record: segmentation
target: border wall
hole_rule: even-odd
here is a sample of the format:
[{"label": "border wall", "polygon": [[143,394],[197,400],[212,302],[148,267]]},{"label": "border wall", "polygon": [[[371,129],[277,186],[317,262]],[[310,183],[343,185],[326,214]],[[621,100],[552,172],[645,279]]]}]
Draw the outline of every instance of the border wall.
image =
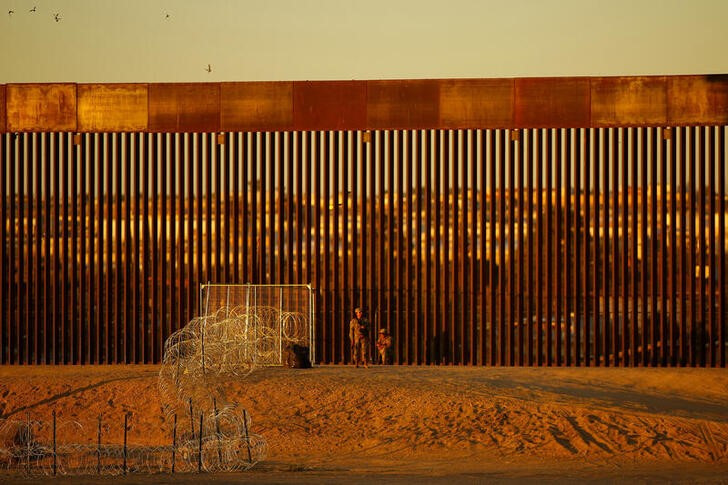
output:
[{"label": "border wall", "polygon": [[315,290],[315,353],[320,363],[348,362],[347,324],[354,306],[364,306],[375,329],[388,326],[395,341],[395,364],[626,366],[725,366],[726,336],[726,134],[728,130],[728,75],[619,78],[580,78],[108,85],[0,85],[0,211],[3,223],[0,229],[0,362],[17,364],[160,363],[165,339],[197,314],[199,283],[311,284]]}]

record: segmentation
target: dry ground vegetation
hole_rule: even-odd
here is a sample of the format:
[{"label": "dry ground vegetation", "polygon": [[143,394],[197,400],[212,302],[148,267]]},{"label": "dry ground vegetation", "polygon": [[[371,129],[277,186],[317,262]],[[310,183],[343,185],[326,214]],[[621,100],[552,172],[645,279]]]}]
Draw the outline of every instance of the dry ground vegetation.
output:
[{"label": "dry ground vegetation", "polygon": [[[728,483],[728,372],[724,369],[505,368],[376,366],[364,369],[347,366],[318,366],[311,369],[266,368],[224,383],[225,395],[219,399],[242,404],[252,416],[251,431],[263,435],[268,443],[268,457],[252,471],[228,479],[250,479],[262,483],[335,483],[345,478],[351,483],[364,483],[372,476],[398,483],[416,479],[424,483],[444,481],[540,481],[661,480],[691,483]],[[170,444],[172,419],[163,412],[158,396],[158,366],[132,366],[0,367],[0,416],[6,420],[31,418],[50,422],[54,409],[59,422],[73,420],[83,425],[73,438],[83,443],[96,440],[96,421],[101,414],[105,423],[104,440],[121,443],[124,414],[129,413],[129,445]],[[135,477],[127,480],[165,482],[187,478],[180,476]],[[185,426],[187,418],[181,415],[178,426]],[[20,479],[5,472],[4,480]]]}]

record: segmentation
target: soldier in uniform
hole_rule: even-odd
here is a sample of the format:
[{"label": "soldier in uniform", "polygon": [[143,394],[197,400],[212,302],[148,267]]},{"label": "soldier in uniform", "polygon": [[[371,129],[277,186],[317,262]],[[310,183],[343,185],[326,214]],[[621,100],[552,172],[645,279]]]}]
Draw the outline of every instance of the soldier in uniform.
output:
[{"label": "soldier in uniform", "polygon": [[363,316],[363,312],[359,307],[354,310],[355,317],[350,321],[349,330],[349,336],[351,345],[352,357],[357,368],[361,362],[367,368],[368,367],[369,355],[369,322]]},{"label": "soldier in uniform", "polygon": [[380,328],[378,338],[376,342],[376,346],[378,351],[379,357],[379,363],[383,365],[391,363],[391,356],[392,338],[387,329],[385,328]]}]

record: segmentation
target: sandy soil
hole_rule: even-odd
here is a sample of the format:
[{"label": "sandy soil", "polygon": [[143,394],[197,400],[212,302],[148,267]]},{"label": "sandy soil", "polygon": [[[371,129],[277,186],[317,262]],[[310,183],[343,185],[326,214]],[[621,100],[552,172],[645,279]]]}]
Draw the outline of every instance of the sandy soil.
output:
[{"label": "sandy soil", "polygon": [[[503,482],[665,481],[691,483],[728,483],[728,371],[720,369],[594,369],[427,367],[371,367],[367,369],[337,366],[322,366],[305,370],[275,368],[259,370],[244,379],[226,381],[226,399],[242,404],[252,416],[252,431],[266,437],[269,456],[253,470],[242,474],[208,476],[205,480],[218,483],[243,480],[264,483],[367,483],[373,477],[390,483]],[[54,409],[60,421],[74,420],[85,425],[72,431],[77,442],[94,442],[97,416],[103,414],[105,440],[121,442],[123,413],[130,413],[130,444],[168,444],[171,440],[169,418],[162,412],[157,389],[158,366],[119,366],[115,367],[0,367],[0,419],[11,420],[33,419],[50,422]],[[136,476],[125,479],[129,483],[162,483],[199,480],[199,476]],[[75,484],[72,476],[55,481]]]}]

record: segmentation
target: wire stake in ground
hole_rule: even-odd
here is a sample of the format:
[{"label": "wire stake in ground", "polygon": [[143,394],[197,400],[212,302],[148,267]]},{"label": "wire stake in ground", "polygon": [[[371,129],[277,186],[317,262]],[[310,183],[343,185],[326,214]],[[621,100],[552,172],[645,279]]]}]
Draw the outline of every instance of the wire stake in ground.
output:
[{"label": "wire stake in ground", "polygon": [[174,474],[175,472],[176,450],[176,444],[177,422],[177,415],[175,412],[173,423],[173,431],[172,450],[172,454],[171,473]]},{"label": "wire stake in ground", "polygon": [[99,413],[98,419],[98,423],[97,444],[97,474],[101,474],[101,462],[100,458],[101,454],[101,435],[102,421],[102,417]]},{"label": "wire stake in ground", "polygon": [[128,413],[125,413],[124,418],[124,431],[123,454],[123,474],[126,475],[127,473],[127,441],[128,419]]},{"label": "wire stake in ground", "polygon": [[53,438],[52,436],[53,442],[53,476],[56,476],[57,472],[57,440],[56,435],[57,429],[56,414],[55,408],[52,413],[53,419]]},{"label": "wire stake in ground", "polygon": [[203,434],[202,430],[203,426],[203,418],[204,414],[200,413],[199,437],[198,460],[198,472],[202,472],[202,442]]}]

